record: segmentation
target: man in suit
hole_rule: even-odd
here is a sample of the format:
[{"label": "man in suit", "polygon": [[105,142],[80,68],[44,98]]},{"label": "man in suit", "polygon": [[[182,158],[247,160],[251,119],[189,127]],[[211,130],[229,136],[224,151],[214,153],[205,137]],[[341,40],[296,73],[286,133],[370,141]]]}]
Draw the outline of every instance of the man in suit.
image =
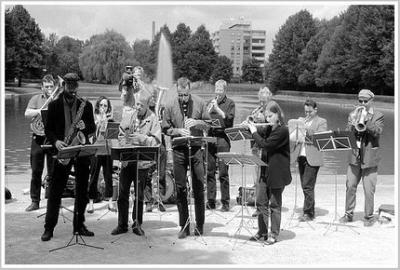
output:
[{"label": "man in suit", "polygon": [[[93,113],[92,104],[77,97],[78,83],[79,78],[77,74],[73,73],[68,73],[63,78],[65,82],[64,91],[58,98],[50,103],[48,109],[48,116],[47,123],[45,127],[45,134],[49,141],[58,151],[73,143],[64,140],[69,137],[75,141],[77,137],[69,135],[79,133],[80,137],[84,141],[79,144],[89,144],[88,136],[96,131]],[[61,202],[61,197],[67,182],[71,168],[74,162],[76,176],[74,213],[73,224],[73,234],[77,233],[84,236],[94,236],[94,233],[88,230],[84,224],[84,214],[88,199],[87,193],[88,185],[90,157],[76,157],[66,165],[62,164],[57,160],[54,165],[53,178],[49,185],[49,192],[45,222],[44,226],[45,230],[41,238],[42,241],[49,241],[53,236],[53,232],[58,220],[59,210]]]},{"label": "man in suit", "polygon": [[[323,166],[323,154],[317,149],[315,145],[306,141],[303,137],[296,145],[295,152],[299,153],[297,159],[301,183],[304,196],[303,215],[298,219],[303,222],[313,220],[315,215],[315,192],[314,192],[317,176],[320,166]],[[309,136],[319,132],[327,131],[327,120],[318,116],[318,110],[317,103],[313,100],[307,99],[304,104],[305,117],[300,117],[299,120],[304,122],[305,130],[305,135]]]},{"label": "man in suit", "polygon": [[[205,216],[204,189],[204,174],[203,153],[200,146],[194,144],[191,148],[191,156],[189,157],[188,147],[186,144],[180,145],[174,145],[174,140],[172,143],[173,151],[174,171],[177,193],[177,204],[179,215],[179,223],[181,229],[178,235],[179,239],[186,238],[190,233],[190,228],[187,222],[189,217],[187,196],[188,192],[186,183],[188,163],[191,162],[191,172],[192,180],[190,184],[193,191],[195,208],[196,224],[195,235],[202,235]],[[210,120],[206,104],[200,97],[190,94],[190,82],[186,77],[180,77],[177,82],[177,87],[178,99],[175,99],[173,103],[166,107],[164,113],[164,118],[162,122],[162,128],[165,134],[173,138],[183,137],[191,135],[191,131],[199,131],[193,127],[205,128],[206,124],[201,120]]]},{"label": "man in suit", "polygon": [[[377,179],[378,164],[381,157],[379,151],[380,151],[379,144],[380,135],[382,134],[384,125],[384,115],[373,107],[373,103],[374,95],[372,91],[367,89],[362,89],[358,95],[359,106],[349,114],[348,120],[347,129],[354,133],[357,144],[357,148],[352,150],[350,154],[348,170],[347,169],[345,214],[340,220],[342,223],[353,222],[353,214],[356,203],[356,194],[357,186],[362,178],[365,198],[364,211],[364,226],[372,226],[375,221],[373,216],[374,208],[374,196]],[[364,130],[358,127],[360,123],[364,125]]]},{"label": "man in suit", "polygon": [[227,84],[225,80],[218,80],[215,84],[215,91],[216,97],[212,100],[210,102],[208,106],[208,111],[212,119],[219,119],[221,127],[211,128],[209,134],[211,136],[216,137],[217,141],[216,144],[209,144],[208,151],[207,193],[207,209],[216,209],[216,162],[218,162],[220,187],[221,191],[221,201],[222,205],[221,210],[223,212],[229,211],[229,207],[230,197],[228,167],[222,160],[218,161],[216,154],[220,152],[230,152],[230,142],[224,130],[233,126],[235,114],[235,105],[234,101],[226,96]]}]

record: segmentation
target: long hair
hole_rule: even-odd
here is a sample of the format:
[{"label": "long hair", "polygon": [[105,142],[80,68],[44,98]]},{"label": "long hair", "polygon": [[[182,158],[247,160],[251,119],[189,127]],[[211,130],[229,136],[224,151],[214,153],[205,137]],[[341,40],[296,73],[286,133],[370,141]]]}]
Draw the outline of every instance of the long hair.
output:
[{"label": "long hair", "polygon": [[99,113],[100,102],[105,99],[106,101],[107,99],[107,103],[108,107],[106,113],[106,114],[111,113],[112,109],[110,100],[106,97],[104,96],[100,96],[97,100],[95,106],[95,114],[99,114],[100,112]]},{"label": "long hair", "polygon": [[279,125],[283,125],[284,123],[284,115],[283,111],[280,106],[277,103],[272,105],[271,106],[269,109],[270,112],[275,113],[278,115],[278,123]]}]

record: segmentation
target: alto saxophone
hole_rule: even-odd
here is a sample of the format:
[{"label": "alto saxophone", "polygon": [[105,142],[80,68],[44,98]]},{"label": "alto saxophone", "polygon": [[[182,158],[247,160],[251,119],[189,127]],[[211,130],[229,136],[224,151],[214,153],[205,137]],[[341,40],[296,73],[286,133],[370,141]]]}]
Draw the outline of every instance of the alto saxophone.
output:
[{"label": "alto saxophone", "polygon": [[[80,144],[85,144],[86,140],[85,136],[82,131],[78,130],[76,126],[81,119],[84,111],[84,107],[85,107],[87,101],[77,96],[77,97],[81,102],[80,106],[78,110],[74,120],[71,125],[65,138],[64,141],[68,146],[72,146]],[[58,159],[58,160],[62,165],[67,166],[70,162],[71,159]]]}]

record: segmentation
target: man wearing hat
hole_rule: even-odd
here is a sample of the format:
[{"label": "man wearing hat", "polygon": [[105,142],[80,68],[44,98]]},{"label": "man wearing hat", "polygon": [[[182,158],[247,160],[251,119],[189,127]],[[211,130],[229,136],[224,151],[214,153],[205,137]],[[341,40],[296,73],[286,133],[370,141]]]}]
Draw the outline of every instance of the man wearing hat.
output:
[{"label": "man wearing hat", "polygon": [[[148,174],[148,170],[154,163],[148,161],[134,162],[130,162],[124,161],[121,167],[119,187],[119,195],[117,203],[118,207],[118,224],[116,228],[112,230],[111,234],[116,235],[128,232],[129,197],[131,184],[134,181],[135,189],[138,187],[137,192],[135,191],[135,198],[133,206],[132,219],[133,219],[132,232],[140,236],[145,234],[141,227],[143,220],[143,190]],[[146,91],[142,90],[134,95],[135,107],[131,110],[122,115],[122,119],[120,125],[120,144],[126,146],[126,145],[139,146],[156,146],[160,145],[161,139],[161,127],[156,115],[148,108],[149,101],[151,97]],[[138,178],[136,174],[137,168],[139,165]]]},{"label": "man wearing hat", "polygon": [[[357,144],[357,148],[352,150],[350,154],[349,164],[347,172],[346,189],[345,215],[340,219],[340,223],[353,222],[353,214],[356,203],[356,194],[357,186],[362,178],[363,184],[365,200],[364,211],[364,226],[372,226],[374,222],[373,214],[374,210],[374,196],[377,179],[378,164],[380,159],[379,146],[379,138],[382,133],[384,124],[384,115],[380,112],[374,109],[373,104],[374,93],[367,89],[362,89],[358,95],[359,106],[349,114],[347,129],[355,134]],[[361,129],[356,125],[364,124],[365,128]]]},{"label": "man wearing hat", "polygon": [[[81,137],[79,141],[82,144],[89,144],[88,136],[95,132],[96,128],[94,120],[92,104],[77,97],[78,82],[79,78],[77,74],[73,73],[69,73],[64,76],[65,85],[63,93],[55,100],[49,103],[47,123],[45,127],[45,133],[48,140],[58,151],[68,146],[70,142],[65,139],[69,138],[76,141],[74,136],[79,133]],[[49,185],[49,192],[45,222],[44,226],[45,230],[41,238],[43,242],[50,240],[53,236],[53,232],[58,220],[59,210],[62,194],[68,180],[72,165],[74,165],[75,171],[75,197],[73,227],[73,234],[77,233],[84,236],[94,236],[94,233],[88,230],[84,224],[84,214],[88,199],[87,195],[90,161],[90,157],[76,157],[67,162],[56,161],[54,165],[53,178]]]}]

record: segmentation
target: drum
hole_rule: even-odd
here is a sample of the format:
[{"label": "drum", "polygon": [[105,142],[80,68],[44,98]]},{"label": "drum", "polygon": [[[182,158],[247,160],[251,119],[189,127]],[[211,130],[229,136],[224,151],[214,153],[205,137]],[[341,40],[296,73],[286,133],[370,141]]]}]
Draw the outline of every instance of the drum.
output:
[{"label": "drum", "polygon": [[[171,172],[171,171],[167,170],[166,172],[165,179],[165,194],[162,194],[162,192],[160,192],[161,201],[166,204],[172,204],[176,203],[176,192],[175,181]],[[157,170],[155,170],[152,175],[152,179],[153,193],[157,194],[158,190],[157,183]],[[153,196],[154,199],[157,196]]]}]

